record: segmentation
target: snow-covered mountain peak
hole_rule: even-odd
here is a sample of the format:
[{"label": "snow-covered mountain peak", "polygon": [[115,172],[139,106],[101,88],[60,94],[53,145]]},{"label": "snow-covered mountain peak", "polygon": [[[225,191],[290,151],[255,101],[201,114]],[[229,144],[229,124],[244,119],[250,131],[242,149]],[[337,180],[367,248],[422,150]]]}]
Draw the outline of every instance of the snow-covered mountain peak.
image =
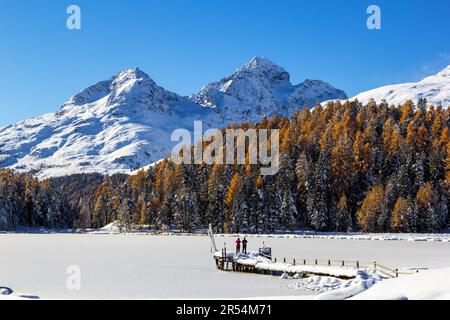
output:
[{"label": "snow-covered mountain peak", "polygon": [[267,79],[272,82],[289,82],[290,76],[288,72],[283,68],[277,65],[268,59],[263,57],[255,57],[250,60],[250,62],[238,69],[233,75],[235,77],[262,77]]},{"label": "snow-covered mountain peak", "polygon": [[142,78],[150,78],[149,76],[138,67],[134,67],[136,68],[131,68],[125,69],[116,74],[113,78],[119,79],[124,78],[133,78],[137,79]]},{"label": "snow-covered mountain peak", "polygon": [[110,86],[110,91],[108,100],[108,104],[112,106],[134,108],[132,109],[147,108],[156,111],[167,111],[169,107],[168,103],[180,101],[182,98],[176,94],[168,91],[156,84],[154,80],[150,78],[147,74],[143,72],[138,68],[127,69],[114,76]]},{"label": "snow-covered mountain peak", "polygon": [[112,86],[111,90],[118,90],[133,86],[137,83],[147,83],[152,86],[157,87],[156,83],[145,73],[138,68],[129,68],[131,69],[126,69],[118,73],[111,78],[111,86]]},{"label": "snow-covered mountain peak", "polygon": [[111,77],[107,80],[99,82],[83,90],[72,97],[65,103],[61,109],[62,112],[67,112],[71,110],[75,107],[83,106],[96,105],[103,99],[105,108],[112,108],[117,110],[132,109],[135,111],[141,108],[162,112],[168,111],[170,102],[179,102],[183,98],[176,94],[168,91],[157,85],[155,81],[138,68],[130,68],[122,71]]},{"label": "snow-covered mountain peak", "polygon": [[133,82],[140,80],[146,79],[146,80],[154,83],[149,77],[148,75],[143,72],[138,68],[129,68],[131,69],[126,69],[118,73],[107,80],[101,81],[95,84],[90,86],[71,97],[63,106],[63,108],[75,106],[79,106],[87,104],[92,103],[110,94],[111,91],[118,88],[132,85]]},{"label": "snow-covered mountain peak", "polygon": [[342,99],[347,97],[345,93],[321,81],[309,80],[295,87],[290,81],[290,74],[284,69],[266,58],[255,57],[248,63],[238,69],[231,75],[217,82],[210,83],[199,92],[189,98],[204,107],[212,108],[223,119],[238,121],[258,121],[263,116],[270,116],[275,114],[290,115],[295,108],[300,108],[306,105],[310,107],[327,99],[337,98]]},{"label": "snow-covered mountain peak", "polygon": [[440,71],[437,75],[443,77],[450,77],[450,65],[447,66],[447,67]]},{"label": "snow-covered mountain peak", "polygon": [[266,58],[256,57],[250,60],[250,62],[236,70],[233,74],[217,83],[213,83],[212,86],[218,89],[222,92],[241,100],[248,100],[249,98],[253,101],[254,98],[261,100],[269,98],[273,86],[286,85],[291,85],[289,81],[290,77],[289,73],[283,68],[278,66]]}]

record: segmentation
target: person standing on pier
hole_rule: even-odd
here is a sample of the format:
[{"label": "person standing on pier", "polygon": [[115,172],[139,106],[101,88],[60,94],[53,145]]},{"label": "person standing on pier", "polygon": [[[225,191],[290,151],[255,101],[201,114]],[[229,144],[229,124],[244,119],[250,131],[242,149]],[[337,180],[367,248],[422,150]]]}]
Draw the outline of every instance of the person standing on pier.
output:
[{"label": "person standing on pier", "polygon": [[240,238],[238,238],[235,243],[236,243],[236,254],[239,254],[240,252],[241,241]]},{"label": "person standing on pier", "polygon": [[247,254],[247,245],[248,241],[247,240],[245,236],[242,242],[243,250],[241,251],[245,254]]}]

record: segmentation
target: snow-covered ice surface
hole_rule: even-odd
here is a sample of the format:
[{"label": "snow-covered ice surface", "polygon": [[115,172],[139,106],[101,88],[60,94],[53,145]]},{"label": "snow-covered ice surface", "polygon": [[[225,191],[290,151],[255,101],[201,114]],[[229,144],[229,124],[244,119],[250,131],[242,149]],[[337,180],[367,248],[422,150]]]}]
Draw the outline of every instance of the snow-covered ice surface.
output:
[{"label": "snow-covered ice surface", "polygon": [[[126,235],[87,235],[54,234],[50,235],[0,235],[0,250],[1,254],[0,279],[1,286],[7,286],[16,291],[33,293],[44,299],[104,299],[201,298],[242,298],[260,295],[267,296],[292,294],[292,290],[287,287],[282,280],[268,276],[262,278],[258,275],[236,274],[217,271],[210,250],[209,238],[203,237],[186,237]],[[75,291],[68,290],[66,283],[68,277],[67,268],[72,265],[78,265],[81,269],[81,290]]]},{"label": "snow-covered ice surface", "polygon": [[[10,287],[16,292],[32,293],[44,299],[125,299],[130,298],[141,299],[164,298],[250,298],[254,297],[287,298],[315,298],[319,292],[305,288],[292,289],[292,285],[300,279],[283,280],[276,277],[247,274],[220,272],[216,270],[212,257],[210,239],[204,236],[158,236],[136,235],[84,234],[0,234],[0,250],[1,254],[0,275],[0,286]],[[249,249],[254,250],[261,246],[263,241],[272,248],[273,255],[279,258],[334,259],[376,261],[390,267],[415,268],[444,268],[450,266],[449,244],[442,242],[386,241],[372,241],[288,238],[249,238]],[[67,268],[72,265],[78,265],[81,269],[81,290],[70,291],[65,284],[68,277]],[[215,238],[219,248],[226,242],[228,248],[233,248],[234,238]]]}]

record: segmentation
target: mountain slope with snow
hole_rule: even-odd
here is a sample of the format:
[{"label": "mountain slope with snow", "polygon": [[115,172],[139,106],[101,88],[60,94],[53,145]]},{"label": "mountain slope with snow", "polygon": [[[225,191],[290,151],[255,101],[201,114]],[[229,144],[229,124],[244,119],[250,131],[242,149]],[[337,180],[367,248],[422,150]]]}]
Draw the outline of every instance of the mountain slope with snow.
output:
[{"label": "mountain slope with snow", "polygon": [[295,109],[305,106],[312,107],[316,104],[329,99],[346,99],[347,96],[344,91],[335,88],[325,82],[318,80],[308,80],[296,86],[290,82],[290,73],[265,58],[255,57],[247,64],[235,71],[232,75],[217,82],[210,83],[199,92],[191,96],[191,100],[205,107],[211,108],[226,122],[259,121],[262,116],[275,114],[288,115]]},{"label": "mountain slope with snow", "polygon": [[368,103],[373,98],[378,104],[384,100],[390,104],[396,105],[404,103],[407,100],[411,100],[416,103],[419,99],[424,98],[427,100],[428,104],[439,105],[446,107],[450,106],[450,65],[438,73],[428,77],[416,83],[408,83],[385,86],[361,93],[350,99],[351,101],[356,99],[364,104]]},{"label": "mountain slope with snow", "polygon": [[105,173],[130,172],[135,169],[148,165],[167,156],[176,142],[171,142],[171,132],[181,127],[192,131],[195,120],[202,120],[204,129],[213,127],[222,128],[233,122],[258,121],[265,115],[288,115],[295,109],[305,105],[312,106],[325,100],[346,98],[345,93],[324,82],[308,80],[296,87],[289,82],[289,74],[282,68],[263,58],[254,58],[246,65],[237,70],[232,76],[206,86],[198,93],[190,97],[183,97],[159,87],[147,74],[138,69],[127,69],[106,80],[91,86],[70,98],[57,112],[29,119],[0,129],[0,167],[5,167],[24,172],[32,172],[41,178],[78,173],[98,172]]},{"label": "mountain slope with snow", "polygon": [[73,97],[57,112],[26,120],[0,130],[0,165],[22,171],[32,171],[41,177],[60,176],[69,173],[96,172],[108,173],[125,172],[166,156],[169,152],[170,136],[171,132],[182,125],[189,128],[195,120],[207,118],[208,111],[182,97],[158,87],[147,75],[138,69],[130,69],[121,72],[110,79],[89,87]]}]

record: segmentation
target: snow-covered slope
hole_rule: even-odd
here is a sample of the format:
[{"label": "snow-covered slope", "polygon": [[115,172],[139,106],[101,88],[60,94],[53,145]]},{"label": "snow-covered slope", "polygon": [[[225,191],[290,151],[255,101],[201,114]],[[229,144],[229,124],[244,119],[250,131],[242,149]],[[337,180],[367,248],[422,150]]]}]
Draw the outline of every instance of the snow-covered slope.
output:
[{"label": "snow-covered slope", "polygon": [[194,120],[206,118],[208,111],[184,98],[163,89],[139,69],[129,69],[121,72],[110,79],[99,83],[84,90],[73,97],[57,112],[26,120],[0,130],[0,166],[11,167],[20,171],[34,171],[39,177],[58,176],[70,173],[89,172],[125,172],[152,162],[166,156],[170,151],[170,135],[173,130],[182,126],[187,128],[192,127]]},{"label": "snow-covered slope", "polygon": [[0,167],[8,167],[20,171],[31,171],[41,178],[87,172],[99,172],[103,173],[130,172],[135,169],[148,165],[168,155],[174,144],[170,138],[172,131],[178,128],[192,129],[195,120],[203,120],[204,129],[211,127],[223,127],[233,122],[240,122],[245,120],[258,121],[264,115],[269,116],[275,114],[288,115],[294,107],[300,107],[304,104],[310,105],[330,99],[341,99],[346,97],[344,92],[335,89],[325,82],[308,80],[295,87],[289,81],[289,74],[282,68],[263,58],[253,58],[250,63],[239,69],[231,76],[219,82],[208,85],[202,91],[190,97],[183,97],[159,87],[148,75],[138,69],[127,69],[82,91],[69,99],[57,112],[26,120],[0,129]]},{"label": "snow-covered slope", "polygon": [[353,300],[450,300],[450,268],[446,268],[444,269],[437,269],[422,271],[417,274],[383,281],[375,285],[370,289],[354,297]]},{"label": "snow-covered slope", "polygon": [[387,103],[396,105],[401,104],[407,100],[411,100],[416,102],[421,98],[426,98],[428,103],[434,105],[440,105],[444,107],[450,106],[450,65],[438,73],[428,77],[416,83],[408,83],[393,85],[389,85],[361,93],[349,100],[357,99],[364,104],[368,103],[372,99],[379,103],[385,99]]},{"label": "snow-covered slope", "polygon": [[199,92],[191,96],[191,100],[203,106],[213,109],[225,122],[246,121],[258,121],[264,115],[280,114],[288,115],[296,108],[300,108],[306,105],[311,108],[316,104],[329,99],[346,99],[347,96],[344,91],[336,89],[326,82],[315,80],[308,80],[296,86],[291,84],[289,73],[269,60],[261,57],[255,57],[247,64],[235,71],[232,75],[217,82],[210,83]]}]

